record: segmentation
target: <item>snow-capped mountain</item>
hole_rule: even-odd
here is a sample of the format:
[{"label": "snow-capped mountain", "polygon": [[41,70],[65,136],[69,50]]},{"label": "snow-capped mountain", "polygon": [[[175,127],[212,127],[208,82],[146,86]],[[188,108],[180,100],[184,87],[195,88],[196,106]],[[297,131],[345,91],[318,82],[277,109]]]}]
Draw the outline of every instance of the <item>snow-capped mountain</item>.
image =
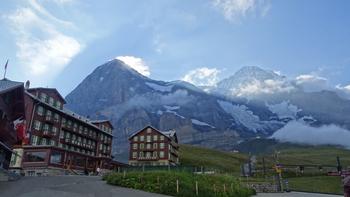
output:
[{"label": "snow-capped mountain", "polygon": [[147,125],[152,125],[162,130],[173,129],[177,130],[181,143],[190,143],[214,148],[218,148],[230,150],[233,146],[243,139],[248,137],[263,136],[269,136],[274,131],[282,127],[285,123],[279,120],[278,116],[269,111],[266,107],[262,107],[239,103],[228,100],[223,97],[212,95],[205,92],[193,85],[186,82],[180,81],[166,82],[153,80],[138,73],[126,65],[122,61],[114,59],[98,67],[80,84],[66,97],[69,108],[83,115],[88,115],[92,118],[106,118],[111,119],[115,128],[114,132],[115,138],[114,149],[116,153],[127,152],[128,138],[131,134]]},{"label": "snow-capped mountain", "polygon": [[[114,153],[119,154],[127,154],[128,138],[131,134],[147,125],[152,125],[162,130],[176,129],[181,143],[188,143],[220,149],[232,150],[236,144],[246,139],[260,137],[269,137],[287,126],[291,122],[299,121],[308,125],[317,126],[334,124],[346,128],[350,128],[350,101],[340,97],[335,93],[330,91],[312,92],[306,92],[299,88],[293,81],[271,71],[266,71],[257,67],[245,67],[230,77],[218,83],[216,88],[211,89],[209,93],[189,83],[182,81],[165,82],[151,79],[142,75],[119,60],[114,59],[98,67],[75,88],[66,98],[69,108],[81,114],[95,118],[107,118],[111,120],[115,128]],[[283,140],[287,138],[284,133],[275,136],[283,136]]]}]

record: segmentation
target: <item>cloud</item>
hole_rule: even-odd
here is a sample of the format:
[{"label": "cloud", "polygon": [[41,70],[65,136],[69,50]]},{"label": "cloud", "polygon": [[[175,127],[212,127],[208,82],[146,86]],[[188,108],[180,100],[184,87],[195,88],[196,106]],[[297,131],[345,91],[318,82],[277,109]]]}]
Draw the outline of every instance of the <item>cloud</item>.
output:
[{"label": "cloud", "polygon": [[316,92],[324,90],[330,89],[330,87],[328,83],[328,79],[315,75],[311,74],[307,74],[305,75],[301,75],[296,77],[295,82],[296,85],[301,88],[306,92]]},{"label": "cloud", "polygon": [[119,56],[115,58],[122,61],[126,64],[141,74],[148,77],[149,75],[150,77],[150,69],[142,59],[137,57],[131,56]]},{"label": "cloud", "polygon": [[337,85],[335,88],[335,89],[339,96],[344,97],[342,98],[350,99],[350,85],[345,86]]},{"label": "cloud", "polygon": [[340,145],[345,147],[350,148],[349,140],[350,138],[350,131],[340,127],[332,124],[330,125],[324,125],[320,127],[313,127],[301,121],[291,121],[286,125],[282,128],[274,133],[271,137],[280,141],[285,142],[289,142],[302,144],[317,145]]},{"label": "cloud", "polygon": [[295,87],[291,85],[288,81],[284,80],[279,80],[269,79],[262,81],[260,81],[255,79],[250,82],[245,84],[240,84],[238,88],[235,88],[231,90],[232,95],[238,96],[241,97],[246,97],[255,96],[263,94],[270,94],[294,91]]},{"label": "cloud", "polygon": [[216,69],[218,68],[213,68],[201,67],[203,68],[198,68],[194,70],[189,71],[182,79],[182,80],[193,84],[199,86],[215,86],[216,84],[219,80],[218,75],[220,74],[220,70]]},{"label": "cloud", "polygon": [[18,8],[17,10],[5,17],[9,23],[14,35],[17,48],[16,56],[21,64],[26,77],[28,77],[35,84],[40,84],[47,83],[60,73],[71,60],[75,56],[82,50],[83,46],[77,39],[62,32],[73,26],[73,24],[69,22],[61,20],[55,17],[50,13],[35,0],[32,0],[28,2],[30,6]]},{"label": "cloud", "polygon": [[249,14],[256,13],[260,14],[261,16],[265,16],[268,12],[270,8],[271,7],[269,2],[265,0],[212,0],[213,5],[222,12],[222,13],[227,20],[232,22],[236,22],[240,21],[240,19],[245,17]]}]

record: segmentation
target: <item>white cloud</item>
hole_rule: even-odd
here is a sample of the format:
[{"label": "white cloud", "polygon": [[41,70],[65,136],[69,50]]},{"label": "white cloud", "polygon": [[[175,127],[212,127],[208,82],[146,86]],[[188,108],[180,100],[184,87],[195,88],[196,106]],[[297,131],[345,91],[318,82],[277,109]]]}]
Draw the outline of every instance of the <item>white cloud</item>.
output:
[{"label": "white cloud", "polygon": [[251,83],[244,84],[240,84],[240,86],[231,90],[232,95],[243,97],[258,96],[256,95],[267,94],[271,94],[285,92],[289,92],[295,89],[290,83],[284,80],[279,80],[269,79],[262,81],[260,81],[255,79],[250,82]]},{"label": "white cloud", "polygon": [[83,46],[78,40],[73,37],[66,35],[63,31],[72,26],[72,23],[58,19],[50,13],[35,0],[31,0],[28,7],[21,7],[6,17],[15,36],[16,45],[18,49],[16,55],[16,56],[21,64],[26,77],[28,78],[37,85],[46,85],[55,77],[60,73],[71,60],[76,55],[82,50]]},{"label": "white cloud", "polygon": [[276,132],[271,137],[284,142],[290,142],[303,144],[318,145],[341,145],[350,148],[349,140],[350,138],[350,131],[335,125],[324,125],[320,127],[313,127],[303,122],[299,121],[292,121]]},{"label": "white cloud", "polygon": [[253,13],[257,13],[261,15],[261,16],[265,16],[268,12],[270,8],[270,4],[268,1],[264,0],[212,0],[213,5],[220,10],[226,19],[232,22],[237,22],[242,18],[246,17],[248,14]]},{"label": "white cloud", "polygon": [[339,96],[344,97],[342,98],[350,99],[350,85],[345,86],[337,85],[335,89]]},{"label": "white cloud", "polygon": [[141,74],[148,77],[149,75],[150,77],[150,69],[142,59],[137,57],[131,56],[119,56],[115,58],[122,61],[126,64]]},{"label": "white cloud", "polygon": [[194,70],[189,71],[182,79],[182,80],[193,84],[199,86],[215,86],[219,79],[218,76],[220,72],[221,71],[216,68],[212,68],[202,67],[203,68],[198,68]]},{"label": "white cloud", "polygon": [[307,74],[305,75],[301,75],[296,77],[295,82],[297,86],[301,87],[304,91],[309,92],[318,92],[318,91],[330,89],[328,82],[328,81],[326,78],[311,74]]}]

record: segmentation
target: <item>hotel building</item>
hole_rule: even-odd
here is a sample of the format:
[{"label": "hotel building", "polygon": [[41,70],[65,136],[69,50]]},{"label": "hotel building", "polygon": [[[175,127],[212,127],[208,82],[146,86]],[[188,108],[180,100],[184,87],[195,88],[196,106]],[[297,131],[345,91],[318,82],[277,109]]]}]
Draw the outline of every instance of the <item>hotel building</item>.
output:
[{"label": "hotel building", "polygon": [[129,160],[129,165],[136,166],[150,165],[153,166],[171,165],[173,166],[179,164],[178,151],[179,149],[177,136],[175,130],[167,131],[160,131],[150,126],[148,126],[143,129],[139,131],[132,135],[129,139],[130,143]]}]

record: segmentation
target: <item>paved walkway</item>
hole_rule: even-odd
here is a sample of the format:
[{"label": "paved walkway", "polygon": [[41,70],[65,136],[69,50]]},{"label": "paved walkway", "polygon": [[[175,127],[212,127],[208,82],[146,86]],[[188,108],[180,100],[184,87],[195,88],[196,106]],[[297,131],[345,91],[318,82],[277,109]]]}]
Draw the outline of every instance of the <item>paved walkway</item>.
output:
[{"label": "paved walkway", "polygon": [[24,177],[18,181],[12,182],[0,182],[0,196],[3,197],[166,197],[162,195],[155,194],[124,188],[108,185],[98,177],[74,176],[59,176],[55,177]]},{"label": "paved walkway", "polygon": [[310,193],[293,192],[289,192],[291,193],[286,193],[270,194],[261,194],[261,193],[256,196],[258,197],[342,197],[338,195],[316,194]]}]

